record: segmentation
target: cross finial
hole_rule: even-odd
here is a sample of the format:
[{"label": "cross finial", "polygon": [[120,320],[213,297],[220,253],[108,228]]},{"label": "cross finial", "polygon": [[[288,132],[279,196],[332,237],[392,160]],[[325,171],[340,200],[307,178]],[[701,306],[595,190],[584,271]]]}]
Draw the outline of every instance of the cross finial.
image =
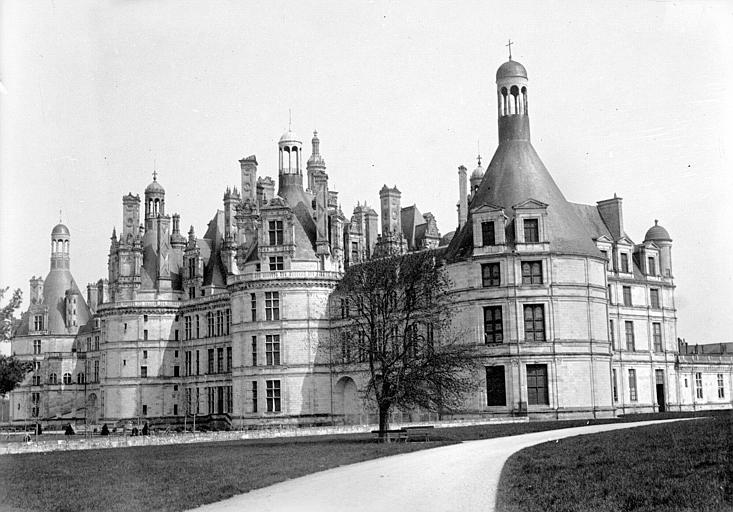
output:
[{"label": "cross finial", "polygon": [[481,166],[481,162],[480,145],[480,140],[477,139],[477,147],[478,157],[477,155],[478,166]]},{"label": "cross finial", "polygon": [[59,223],[62,223],[62,211],[60,208],[59,213]]},{"label": "cross finial", "polygon": [[511,40],[510,38],[507,45],[504,46],[507,46],[509,49],[509,59],[511,62],[512,58],[511,49],[511,45],[514,44]]},{"label": "cross finial", "polygon": [[153,177],[154,181],[157,181],[157,170],[154,169],[153,173]]}]

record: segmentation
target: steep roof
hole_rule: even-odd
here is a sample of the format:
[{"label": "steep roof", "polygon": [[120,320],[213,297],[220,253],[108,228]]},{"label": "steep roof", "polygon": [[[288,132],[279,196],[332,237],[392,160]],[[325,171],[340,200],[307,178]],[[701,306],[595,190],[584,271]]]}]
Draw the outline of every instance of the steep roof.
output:
[{"label": "steep roof", "polygon": [[547,220],[546,224],[551,251],[561,253],[594,256],[601,256],[593,240],[593,235],[578,216],[578,212],[565,198],[528,140],[505,140],[500,143],[488,167],[480,186],[470,203],[468,221],[454,238],[449,247],[449,258],[462,258],[469,254],[472,244],[472,226],[470,209],[486,204],[495,204],[503,207],[512,224],[515,213],[512,207],[529,199],[533,199],[547,204]]}]

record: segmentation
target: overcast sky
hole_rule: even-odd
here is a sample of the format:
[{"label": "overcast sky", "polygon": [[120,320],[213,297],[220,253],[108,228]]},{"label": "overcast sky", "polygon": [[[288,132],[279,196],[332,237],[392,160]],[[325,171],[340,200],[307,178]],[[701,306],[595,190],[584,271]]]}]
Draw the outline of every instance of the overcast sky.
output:
[{"label": "overcast sky", "polygon": [[0,285],[21,288],[28,296],[28,278],[49,272],[50,232],[61,216],[71,231],[72,271],[80,287],[105,276],[111,229],[121,224],[121,197],[129,191],[142,195],[155,165],[166,191],[167,213],[180,212],[182,230],[193,224],[200,236],[217,209],[227,186],[239,185],[239,158],[256,153],[260,175],[277,176],[277,141],[288,124],[288,109],[309,156],[312,129],[318,129],[330,179],[347,216],[359,200],[378,208],[378,191],[384,183],[402,190],[402,206],[416,203],[422,212],[434,212],[442,234],[456,228],[457,165],[474,168],[478,142],[487,163],[497,144],[494,80],[496,68],[507,59],[507,38],[514,40],[513,57],[528,68],[533,144],[568,200],[590,204],[617,194],[624,199],[625,232],[638,244],[656,218],[672,234],[679,335],[691,342],[733,341],[729,327],[733,302],[733,238],[731,234],[733,178],[733,2],[586,2],[427,2],[351,1],[345,2],[17,1],[0,0]]}]

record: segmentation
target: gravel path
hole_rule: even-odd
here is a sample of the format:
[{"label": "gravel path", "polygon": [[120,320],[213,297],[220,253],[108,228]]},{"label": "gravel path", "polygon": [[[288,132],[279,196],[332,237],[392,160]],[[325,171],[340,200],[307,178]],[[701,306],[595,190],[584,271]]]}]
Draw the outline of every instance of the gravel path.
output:
[{"label": "gravel path", "polygon": [[497,487],[502,467],[509,456],[522,449],[536,444],[568,437],[620,429],[641,427],[652,424],[678,420],[657,420],[640,422],[585,426],[485,440],[472,441],[362,462],[331,469],[280,483],[195,509],[200,512],[269,511],[327,512],[390,511],[494,511]]}]

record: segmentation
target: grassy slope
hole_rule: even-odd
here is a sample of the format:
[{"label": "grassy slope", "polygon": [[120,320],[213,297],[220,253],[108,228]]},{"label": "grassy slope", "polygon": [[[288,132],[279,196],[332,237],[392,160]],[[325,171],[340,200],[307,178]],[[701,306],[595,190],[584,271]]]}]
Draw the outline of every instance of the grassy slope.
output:
[{"label": "grassy slope", "polygon": [[[0,456],[0,510],[84,511],[89,510],[181,510],[216,501],[257,488],[336,466],[470,439],[484,439],[590,424],[614,422],[619,420],[575,420],[474,426],[439,429],[430,437],[437,442],[379,445],[367,434],[193,444],[60,452]],[[656,415],[637,415],[621,421],[636,421],[670,416]]]},{"label": "grassy slope", "polygon": [[307,438],[292,440],[248,441],[182,445],[174,445],[0,456],[0,509],[5,510],[83,511],[88,510],[122,511],[135,510],[181,510],[216,501],[260,487],[328,468],[383,456],[412,451],[444,443],[377,444],[368,439],[350,438]]},{"label": "grassy slope", "polygon": [[517,453],[508,460],[502,473],[497,502],[497,510],[507,512],[524,511],[585,511],[604,512],[653,510],[659,512],[686,511],[733,511],[733,414],[715,413],[711,418],[575,437],[535,446]]}]

